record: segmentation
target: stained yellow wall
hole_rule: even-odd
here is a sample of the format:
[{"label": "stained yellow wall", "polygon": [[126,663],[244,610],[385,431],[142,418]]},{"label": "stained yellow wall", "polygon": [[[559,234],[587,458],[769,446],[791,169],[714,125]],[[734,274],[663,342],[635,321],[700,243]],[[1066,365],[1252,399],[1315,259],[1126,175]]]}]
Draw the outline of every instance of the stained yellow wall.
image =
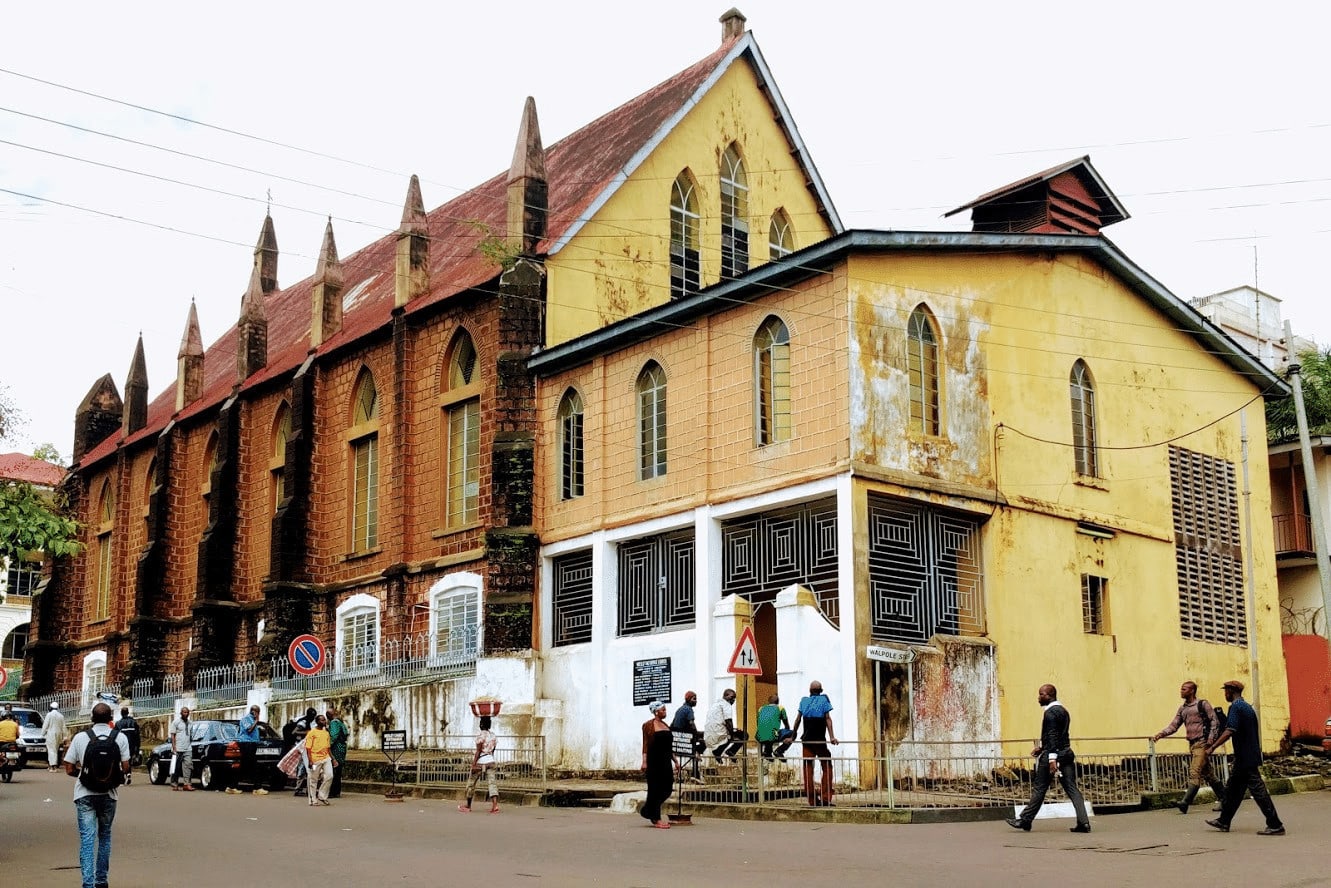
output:
[{"label": "stained yellow wall", "polygon": [[729,143],[738,142],[749,182],[750,267],[767,262],[769,226],[773,212],[783,207],[791,221],[796,249],[820,241],[832,233],[805,184],[805,178],[748,63],[735,62],[575,237],[548,261],[547,345],[559,343],[670,300],[669,210],[673,184],[680,171],[688,167],[696,181],[700,215],[701,280],[704,287],[720,279],[720,207],[719,174],[722,155]]},{"label": "stained yellow wall", "polygon": [[[1248,649],[1184,639],[1180,635],[1167,441],[1235,463],[1244,546],[1253,552],[1264,744],[1274,748],[1288,721],[1273,549],[1264,419],[1258,391],[1089,258],[1066,255],[969,255],[936,253],[852,256],[850,262],[852,458],[878,467],[997,491],[1009,501],[983,527],[988,634],[997,647],[1003,737],[1029,736],[1039,725],[1034,692],[1041,683],[1054,682],[1072,713],[1077,737],[1153,734],[1172,717],[1181,680],[1196,679],[1205,697],[1222,702],[1221,682],[1235,676],[1250,684]],[[906,318],[920,302],[930,307],[943,333],[943,435],[933,438],[903,434],[908,414],[904,351]],[[1074,470],[1068,378],[1075,360],[1085,359],[1094,378],[1102,478],[1080,479]],[[1082,627],[1080,575],[1083,571],[1108,577],[1109,635],[1086,635]],[[1239,410],[1247,420],[1251,528],[1246,527]],[[1116,538],[1099,543],[1075,531],[1079,519],[1115,529]]]}]

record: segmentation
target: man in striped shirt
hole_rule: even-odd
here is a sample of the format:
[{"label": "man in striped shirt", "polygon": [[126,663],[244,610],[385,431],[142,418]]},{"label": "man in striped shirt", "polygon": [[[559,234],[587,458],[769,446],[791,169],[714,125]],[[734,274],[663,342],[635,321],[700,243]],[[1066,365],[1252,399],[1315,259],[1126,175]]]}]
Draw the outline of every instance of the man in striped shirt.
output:
[{"label": "man in striped shirt", "polygon": [[1217,715],[1208,700],[1196,698],[1196,682],[1186,681],[1180,686],[1180,696],[1184,702],[1179,707],[1173,720],[1152,738],[1156,742],[1184,727],[1191,753],[1190,776],[1190,786],[1184,798],[1176,807],[1185,815],[1204,781],[1211,787],[1215,795],[1217,804],[1223,804],[1224,786],[1216,777],[1209,761],[1208,744],[1221,733]]}]

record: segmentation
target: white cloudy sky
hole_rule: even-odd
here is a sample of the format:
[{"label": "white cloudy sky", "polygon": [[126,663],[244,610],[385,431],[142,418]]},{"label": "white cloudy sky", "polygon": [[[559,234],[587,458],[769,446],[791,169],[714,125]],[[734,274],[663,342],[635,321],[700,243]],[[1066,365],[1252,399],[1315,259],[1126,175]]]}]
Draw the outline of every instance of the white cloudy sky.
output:
[{"label": "white cloudy sky", "polygon": [[[109,371],[122,389],[137,334],[143,332],[153,394],[170,385],[190,298],[197,300],[205,341],[215,339],[236,317],[269,189],[281,249],[280,282],[288,285],[312,273],[325,215],[332,215],[343,255],[396,227],[409,174],[418,173],[431,208],[508,166],[523,100],[533,94],[547,145],[716,48],[725,0],[482,4],[235,1],[227,4],[8,4],[0,38],[0,384],[29,420],[0,452],[51,441],[69,458],[73,410],[94,380]],[[1133,215],[1107,235],[1179,296],[1191,298],[1253,281],[1273,292],[1298,332],[1331,343],[1331,315],[1319,262],[1331,249],[1331,119],[1323,48],[1331,13],[1324,3],[863,3],[750,0],[741,4],[847,227],[926,229],[965,226],[940,214],[994,187],[1086,152]],[[223,132],[218,127],[309,150],[302,152]],[[205,128],[130,105],[211,123]]]}]

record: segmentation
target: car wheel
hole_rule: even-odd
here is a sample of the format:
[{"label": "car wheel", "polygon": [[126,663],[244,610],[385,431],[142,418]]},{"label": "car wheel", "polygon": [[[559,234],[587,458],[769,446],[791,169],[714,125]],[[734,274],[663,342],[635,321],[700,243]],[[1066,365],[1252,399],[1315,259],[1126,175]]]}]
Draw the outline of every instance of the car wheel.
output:
[{"label": "car wheel", "polygon": [[221,791],[225,789],[226,783],[225,779],[217,772],[211,764],[205,762],[202,767],[199,775],[200,785],[203,790]]},{"label": "car wheel", "polygon": [[155,758],[150,761],[148,768],[148,774],[150,782],[155,785],[164,785],[167,781],[167,772],[161,760]]}]

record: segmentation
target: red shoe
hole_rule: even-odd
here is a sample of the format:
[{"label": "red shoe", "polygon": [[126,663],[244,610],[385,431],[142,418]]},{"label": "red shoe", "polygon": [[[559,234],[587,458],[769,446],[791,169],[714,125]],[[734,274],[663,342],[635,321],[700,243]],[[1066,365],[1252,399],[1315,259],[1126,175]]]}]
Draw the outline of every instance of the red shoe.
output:
[{"label": "red shoe", "polygon": [[669,829],[670,825],[663,821],[656,821],[651,825],[655,828],[662,829]]}]

